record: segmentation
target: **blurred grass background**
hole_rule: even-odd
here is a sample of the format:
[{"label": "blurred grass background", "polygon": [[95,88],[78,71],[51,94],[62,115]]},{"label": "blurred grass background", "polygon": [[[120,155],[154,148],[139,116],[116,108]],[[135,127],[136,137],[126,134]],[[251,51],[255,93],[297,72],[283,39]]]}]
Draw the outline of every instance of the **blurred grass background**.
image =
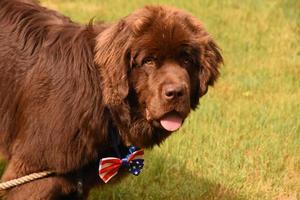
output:
[{"label": "blurred grass background", "polygon": [[[93,190],[89,200],[112,199],[150,200],[165,199],[183,200],[187,199],[204,200],[254,200],[258,199],[267,200],[300,200],[300,0],[246,0],[242,1],[234,0],[191,0],[187,1],[183,0],[133,0],[129,1],[121,0],[110,1],[106,0],[41,0],[42,4],[70,16],[75,21],[86,23],[95,16],[97,20],[115,21],[146,4],[158,4],[171,5],[189,11],[202,20],[223,51],[225,63],[221,71],[221,76],[218,82],[201,101],[201,105],[189,118],[182,129],[169,138],[162,146],[146,152],[145,160],[146,164],[142,174],[137,177],[130,176],[117,185],[107,184],[102,190]],[[0,163],[0,169],[4,167]]]}]

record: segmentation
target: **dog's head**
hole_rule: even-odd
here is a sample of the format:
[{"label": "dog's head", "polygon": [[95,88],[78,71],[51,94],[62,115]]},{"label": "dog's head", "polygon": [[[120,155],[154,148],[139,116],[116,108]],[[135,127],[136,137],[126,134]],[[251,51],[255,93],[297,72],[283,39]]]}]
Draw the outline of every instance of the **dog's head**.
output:
[{"label": "dog's head", "polygon": [[149,147],[159,143],[174,131],[181,127],[182,123],[192,109],[197,107],[200,97],[206,93],[209,85],[213,85],[219,73],[218,69],[223,60],[216,44],[198,20],[189,14],[180,10],[164,7],[148,6],[133,13],[103,32],[97,37],[96,54],[95,61],[99,67],[103,83],[103,100],[109,109],[124,141],[142,147]]}]

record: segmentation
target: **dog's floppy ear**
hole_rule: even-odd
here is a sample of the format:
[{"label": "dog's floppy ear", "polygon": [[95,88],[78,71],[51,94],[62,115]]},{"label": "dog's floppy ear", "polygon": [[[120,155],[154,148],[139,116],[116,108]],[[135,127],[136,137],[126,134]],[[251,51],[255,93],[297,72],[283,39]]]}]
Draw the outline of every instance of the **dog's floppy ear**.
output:
[{"label": "dog's floppy ear", "polygon": [[105,105],[116,105],[121,104],[123,100],[127,97],[129,88],[128,83],[127,76],[129,68],[129,58],[130,60],[129,47],[130,33],[124,21],[120,21],[119,23],[113,25],[105,30],[97,36],[96,41],[96,49],[95,62],[98,66],[102,80],[103,100]]},{"label": "dog's floppy ear", "polygon": [[200,48],[200,68],[199,72],[200,92],[200,97],[207,93],[207,89],[208,91],[208,86],[212,86],[218,77],[219,75],[219,67],[222,62],[223,64],[223,59],[219,48],[215,42],[209,37],[208,36],[207,41],[203,41]]},{"label": "dog's floppy ear", "polygon": [[130,65],[130,50],[133,39],[139,36],[147,26],[151,23],[152,15],[153,14],[149,9],[145,8],[136,11],[130,15],[121,20],[117,23],[112,25],[97,36],[96,41],[96,49],[95,62],[99,67],[100,73],[102,77],[103,83],[103,91],[104,101],[106,105],[118,105],[125,99],[128,94],[129,89],[127,77]]},{"label": "dog's floppy ear", "polygon": [[208,87],[213,85],[219,75],[219,66],[223,63],[223,59],[219,47],[205,29],[203,24],[196,18],[188,14],[185,18],[185,24],[187,25],[194,36],[194,46],[199,50],[198,54],[199,72],[198,76],[199,82],[198,89],[193,97],[195,97],[191,103],[193,110],[197,106],[200,97],[206,94]]}]

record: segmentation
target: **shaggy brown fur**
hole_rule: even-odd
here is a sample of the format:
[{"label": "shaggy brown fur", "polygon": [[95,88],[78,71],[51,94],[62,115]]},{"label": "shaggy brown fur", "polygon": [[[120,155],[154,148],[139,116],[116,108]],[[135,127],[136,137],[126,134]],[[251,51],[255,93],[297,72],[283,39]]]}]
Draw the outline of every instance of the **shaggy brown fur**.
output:
[{"label": "shaggy brown fur", "polygon": [[213,85],[218,75],[218,66],[223,61],[217,46],[198,20],[187,13],[173,8],[149,6],[141,9],[113,24],[99,24],[83,26],[75,23],[58,13],[39,6],[36,2],[25,0],[0,0],[0,151],[9,162],[1,181],[6,181],[32,173],[47,170],[57,172],[54,176],[31,182],[7,191],[6,199],[76,199],[78,175],[83,179],[83,189],[85,198],[93,186],[102,182],[97,177],[98,160],[114,151],[108,133],[113,128],[121,137],[120,147],[131,144],[141,147],[151,147],[162,142],[172,132],[163,128],[158,121],[168,114],[173,113],[185,120],[191,109],[195,109],[201,96],[205,94],[209,85]]}]

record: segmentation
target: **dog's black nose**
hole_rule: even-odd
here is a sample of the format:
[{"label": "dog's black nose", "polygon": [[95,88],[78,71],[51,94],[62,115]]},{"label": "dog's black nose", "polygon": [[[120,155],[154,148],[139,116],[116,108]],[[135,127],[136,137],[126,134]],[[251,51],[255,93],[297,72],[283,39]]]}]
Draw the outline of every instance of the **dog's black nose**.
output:
[{"label": "dog's black nose", "polygon": [[163,98],[167,100],[172,100],[177,99],[183,96],[185,92],[184,87],[183,85],[179,84],[167,84],[163,86],[162,93]]}]

